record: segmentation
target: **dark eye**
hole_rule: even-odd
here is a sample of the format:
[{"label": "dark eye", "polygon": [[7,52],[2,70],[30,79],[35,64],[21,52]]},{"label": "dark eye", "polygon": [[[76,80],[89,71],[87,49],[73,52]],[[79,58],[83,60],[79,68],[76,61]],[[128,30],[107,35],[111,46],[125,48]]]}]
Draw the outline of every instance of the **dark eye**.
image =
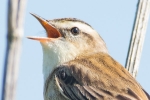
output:
[{"label": "dark eye", "polygon": [[78,35],[79,33],[79,29],[77,27],[73,27],[71,30],[72,34],[74,35]]}]

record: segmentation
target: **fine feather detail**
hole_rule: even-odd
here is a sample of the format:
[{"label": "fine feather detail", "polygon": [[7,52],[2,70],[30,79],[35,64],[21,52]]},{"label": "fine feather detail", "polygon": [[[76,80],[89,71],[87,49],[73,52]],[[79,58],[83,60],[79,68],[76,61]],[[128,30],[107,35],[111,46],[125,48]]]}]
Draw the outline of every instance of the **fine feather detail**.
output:
[{"label": "fine feather detail", "polygon": [[[55,38],[53,39],[49,39],[45,41],[40,41],[42,45],[43,49],[43,63],[44,85],[44,100],[64,100],[68,99],[75,100],[133,100],[148,100],[149,96],[142,88],[126,69],[121,66],[121,65],[108,55],[108,51],[105,43],[96,31],[88,24],[80,20],[70,18],[50,20],[46,20],[34,14],[33,14],[40,22],[45,29],[46,29],[48,38]],[[77,27],[79,30],[79,34],[74,36],[70,30],[74,27]],[[31,39],[40,40],[37,38],[29,38]]]},{"label": "fine feather detail", "polygon": [[79,57],[81,59],[76,59],[66,63],[63,65],[59,66],[55,69],[54,73],[57,77],[58,82],[57,84],[61,87],[63,95],[67,96],[69,99],[74,100],[100,100],[107,99],[114,100],[112,99],[119,100],[148,100],[148,99],[141,87],[136,81],[129,73],[129,72],[124,69],[119,63],[114,60],[108,55],[101,53],[97,54],[96,54],[89,57]]}]

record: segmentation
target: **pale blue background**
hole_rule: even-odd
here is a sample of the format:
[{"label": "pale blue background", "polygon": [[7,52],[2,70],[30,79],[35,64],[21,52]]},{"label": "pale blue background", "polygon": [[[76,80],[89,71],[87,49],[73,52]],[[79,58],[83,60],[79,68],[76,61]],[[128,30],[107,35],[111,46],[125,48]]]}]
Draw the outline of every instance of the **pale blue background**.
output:
[{"label": "pale blue background", "polygon": [[[94,29],[98,31],[105,41],[109,50],[110,55],[123,65],[125,65],[125,62],[127,54],[129,42],[133,25],[138,0],[88,0],[74,0],[76,1],[70,0],[28,0],[26,8],[25,22],[24,27],[25,32],[24,33],[22,52],[21,57],[19,77],[17,91],[16,100],[43,100],[43,87],[42,64],[42,50],[40,44],[36,41],[27,40],[26,36],[41,35],[45,34],[44,30],[37,20],[28,13],[30,12],[35,13],[47,19],[50,19],[66,17],[74,17],[83,20],[92,25]],[[140,66],[139,72],[137,78],[138,81],[149,94],[150,92],[150,65],[149,67],[150,58],[149,60],[150,52],[150,25],[149,23],[148,28],[146,35]],[[6,45],[6,36],[7,22],[6,24],[7,16],[7,0],[1,0],[0,3],[0,86],[2,81],[2,75]],[[1,86],[0,89],[1,91]]]}]

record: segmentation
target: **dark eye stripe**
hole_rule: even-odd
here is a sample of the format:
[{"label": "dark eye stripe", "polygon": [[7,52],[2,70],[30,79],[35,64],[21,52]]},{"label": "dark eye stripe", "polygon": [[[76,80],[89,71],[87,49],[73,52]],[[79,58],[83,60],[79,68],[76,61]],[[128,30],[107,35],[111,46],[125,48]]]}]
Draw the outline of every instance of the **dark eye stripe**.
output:
[{"label": "dark eye stripe", "polygon": [[83,32],[82,32],[85,37],[88,37],[88,39],[93,40],[93,37],[87,33]]},{"label": "dark eye stripe", "polygon": [[[68,28],[64,28],[66,29],[61,30],[63,29],[59,29],[59,31],[64,38],[66,35],[65,33],[67,32],[70,32],[72,30]],[[81,33],[82,34],[90,40],[92,41],[93,39],[93,37],[87,33],[85,32],[80,31]],[[62,32],[66,32],[64,33]],[[64,30],[65,31],[63,31],[63,30]]]}]

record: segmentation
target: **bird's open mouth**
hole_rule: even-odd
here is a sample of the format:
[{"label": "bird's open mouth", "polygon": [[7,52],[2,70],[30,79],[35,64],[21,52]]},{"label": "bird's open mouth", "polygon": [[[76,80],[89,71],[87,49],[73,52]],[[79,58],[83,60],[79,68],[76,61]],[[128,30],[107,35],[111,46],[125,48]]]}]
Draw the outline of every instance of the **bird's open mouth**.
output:
[{"label": "bird's open mouth", "polygon": [[44,41],[50,40],[56,38],[61,37],[61,35],[59,31],[54,27],[46,20],[43,18],[42,18],[39,16],[35,14],[31,13],[31,15],[32,15],[39,21],[46,31],[47,35],[47,37],[38,37],[32,36],[26,37],[33,40],[37,40],[41,42]]}]

